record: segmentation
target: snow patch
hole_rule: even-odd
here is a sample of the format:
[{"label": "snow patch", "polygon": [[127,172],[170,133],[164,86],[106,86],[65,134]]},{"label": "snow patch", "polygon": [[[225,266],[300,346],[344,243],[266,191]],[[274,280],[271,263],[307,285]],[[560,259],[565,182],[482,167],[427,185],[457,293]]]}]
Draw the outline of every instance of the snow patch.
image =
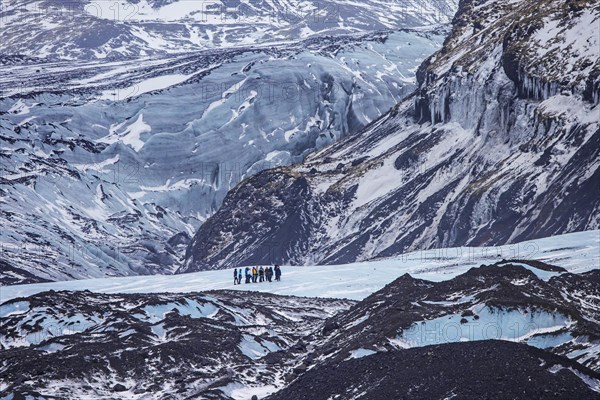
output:
[{"label": "snow patch", "polygon": [[186,299],[184,303],[174,302],[149,306],[145,306],[143,310],[145,315],[137,314],[134,315],[140,319],[152,322],[158,322],[163,320],[168,313],[176,311],[183,316],[188,316],[192,318],[212,318],[219,312],[218,308],[210,302],[201,304],[194,300]]},{"label": "snow patch", "polygon": [[364,357],[375,354],[378,352],[369,349],[359,348],[360,349],[352,350],[350,353],[350,357],[347,359],[355,359]]},{"label": "snow patch", "polygon": [[0,305],[0,317],[5,318],[9,316],[14,315],[24,314],[28,312],[30,307],[30,303],[26,301],[18,301],[20,302],[7,303]]},{"label": "snow patch", "polygon": [[570,335],[557,335],[553,341],[548,338],[536,338],[536,335],[543,335],[560,331],[570,326],[572,322],[567,316],[542,310],[523,309],[513,310],[497,308],[480,304],[471,308],[477,317],[463,317],[459,314],[446,315],[435,319],[416,322],[402,332],[396,339],[405,348],[418,347],[448,343],[470,341],[491,340],[524,341],[534,346],[538,345],[542,347],[554,343],[561,344],[570,340]]}]

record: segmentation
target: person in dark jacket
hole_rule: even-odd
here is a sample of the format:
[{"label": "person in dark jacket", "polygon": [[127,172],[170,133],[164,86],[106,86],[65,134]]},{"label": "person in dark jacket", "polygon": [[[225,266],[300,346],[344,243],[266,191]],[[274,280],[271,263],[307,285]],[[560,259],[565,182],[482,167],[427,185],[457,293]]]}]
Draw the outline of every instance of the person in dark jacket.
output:
[{"label": "person in dark jacket", "polygon": [[280,281],[281,279],[281,275],[282,273],[279,265],[275,265],[275,277],[276,281]]},{"label": "person in dark jacket", "polygon": [[265,278],[265,271],[263,267],[264,266],[260,266],[258,271],[259,277],[259,282],[264,282]]},{"label": "person in dark jacket", "polygon": [[250,268],[248,267],[246,267],[245,272],[246,281],[245,282],[246,284],[250,283],[252,275],[251,276]]},{"label": "person in dark jacket", "polygon": [[234,278],[234,284],[235,286],[238,282],[237,281],[238,276],[238,272],[237,268],[235,269],[234,270],[233,276]]},{"label": "person in dark jacket", "polygon": [[238,272],[238,277],[237,282],[238,280],[238,284],[241,284],[242,276],[242,268],[240,268]]},{"label": "person in dark jacket", "polygon": [[265,268],[265,277],[268,282],[272,282],[272,278],[273,272],[270,265]]}]

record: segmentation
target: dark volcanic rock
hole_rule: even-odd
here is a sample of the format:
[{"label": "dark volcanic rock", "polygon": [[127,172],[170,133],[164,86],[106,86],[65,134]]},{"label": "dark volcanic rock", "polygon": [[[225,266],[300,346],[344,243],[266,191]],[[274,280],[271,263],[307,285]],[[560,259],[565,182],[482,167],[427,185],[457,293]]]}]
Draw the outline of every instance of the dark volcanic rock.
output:
[{"label": "dark volcanic rock", "polygon": [[[404,275],[352,307],[346,312],[338,314],[325,322],[323,330],[312,339],[321,345],[314,352],[314,357],[341,361],[351,356],[353,351],[363,348],[384,350],[390,348],[422,346],[464,340],[498,339],[517,340],[545,348],[550,351],[577,359],[585,366],[600,372],[600,358],[595,350],[600,343],[600,303],[594,299],[600,298],[600,270],[580,274],[562,274],[545,281],[523,267],[504,261],[493,265],[474,268],[450,280],[434,283]],[[435,325],[424,327],[424,322],[434,320],[439,322]],[[540,271],[548,270],[552,266],[538,264]],[[403,344],[397,345],[396,338],[402,338]]]},{"label": "dark volcanic rock", "polygon": [[[201,394],[201,398],[230,399],[220,388],[230,384],[264,386],[281,377],[294,368],[294,359],[307,351],[300,339],[315,330],[320,330],[324,319],[350,306],[353,302],[342,300],[313,299],[275,296],[267,294],[221,291],[208,293],[104,295],[87,292],[46,292],[2,304],[3,321],[0,327],[0,385],[0,399],[12,395],[22,399],[27,394],[49,398],[120,398],[117,393],[130,390],[136,393],[147,393],[153,399],[178,399]],[[259,366],[264,373],[255,374]]]},{"label": "dark volcanic rock", "polygon": [[520,344],[500,341],[486,341],[471,343],[457,343],[382,353],[342,362],[336,365],[327,364],[312,369],[281,391],[269,396],[267,400],[295,400],[360,399],[371,400],[404,399],[425,400],[454,398],[467,400],[500,399],[562,399],[566,400],[581,399],[599,399],[600,394],[592,390],[579,376],[600,379],[600,375],[566,358],[550,354],[541,350]]},{"label": "dark volcanic rock", "polygon": [[117,384],[112,387],[113,391],[118,392],[122,392],[127,390],[127,389],[124,385],[120,384]]},{"label": "dark volcanic rock", "polygon": [[1,285],[22,284],[49,282],[50,280],[45,279],[35,275],[23,269],[17,268],[2,260],[0,260],[0,279]]}]

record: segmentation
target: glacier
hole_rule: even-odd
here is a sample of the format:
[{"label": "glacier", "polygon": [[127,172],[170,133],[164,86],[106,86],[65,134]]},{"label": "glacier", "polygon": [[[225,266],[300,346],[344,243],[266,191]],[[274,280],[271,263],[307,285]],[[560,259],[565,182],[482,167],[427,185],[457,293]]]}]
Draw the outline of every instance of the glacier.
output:
[{"label": "glacier", "polygon": [[[600,229],[561,235],[504,246],[443,248],[422,250],[384,259],[339,265],[282,266],[282,282],[234,285],[231,278],[233,269],[196,272],[166,276],[157,275],[104,278],[5,286],[0,287],[0,304],[19,297],[25,297],[48,290],[66,290],[73,291],[88,290],[99,293],[162,293],[167,292],[180,293],[215,290],[253,291],[283,295],[362,300],[402,275],[407,273],[416,278],[437,282],[448,280],[484,263],[495,263],[503,260],[520,259],[537,260],[561,267],[571,273],[581,273],[597,269],[600,264]],[[527,267],[542,279],[560,275],[528,266]],[[17,311],[12,304],[10,309],[0,308],[0,314]]]},{"label": "glacier", "polygon": [[417,65],[442,45],[444,27],[424,29],[380,32],[318,38],[277,46],[211,50],[122,61],[84,60],[6,64],[0,77],[0,119],[2,210],[2,279],[5,283],[175,272],[180,267],[187,243],[201,224],[217,210],[226,194],[242,180],[265,169],[301,162],[308,154],[357,131],[386,112],[415,88]]}]

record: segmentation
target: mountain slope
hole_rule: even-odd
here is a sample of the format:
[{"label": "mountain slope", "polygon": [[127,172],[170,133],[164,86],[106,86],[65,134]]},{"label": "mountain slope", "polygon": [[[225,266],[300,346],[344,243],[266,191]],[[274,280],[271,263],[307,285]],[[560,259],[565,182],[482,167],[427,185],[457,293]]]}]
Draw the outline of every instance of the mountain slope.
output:
[{"label": "mountain slope", "polygon": [[[308,157],[303,164],[263,172],[245,181],[229,193],[219,211],[201,226],[187,249],[185,265],[178,271],[183,272],[265,262],[299,264],[342,263],[400,254],[409,250],[466,245],[502,244],[599,227],[600,129],[598,118],[600,95],[599,5],[591,1],[570,2],[550,1],[541,9],[536,1],[466,1],[461,1],[451,34],[440,51],[419,68],[419,91],[361,132]],[[266,243],[272,249],[268,255],[263,251]]]},{"label": "mountain slope", "polygon": [[456,8],[456,0],[405,0],[399,3],[377,0],[372,0],[350,3],[337,0],[318,1],[308,0],[241,1],[237,0],[194,1],[178,0],[135,0],[62,2],[54,0],[25,0],[17,2],[2,0],[0,8],[0,34],[3,38],[0,48],[1,54],[20,54],[51,59],[106,59],[112,61],[120,59],[170,55],[213,48],[220,48],[302,40],[313,36],[352,34],[436,24],[449,22]]}]

